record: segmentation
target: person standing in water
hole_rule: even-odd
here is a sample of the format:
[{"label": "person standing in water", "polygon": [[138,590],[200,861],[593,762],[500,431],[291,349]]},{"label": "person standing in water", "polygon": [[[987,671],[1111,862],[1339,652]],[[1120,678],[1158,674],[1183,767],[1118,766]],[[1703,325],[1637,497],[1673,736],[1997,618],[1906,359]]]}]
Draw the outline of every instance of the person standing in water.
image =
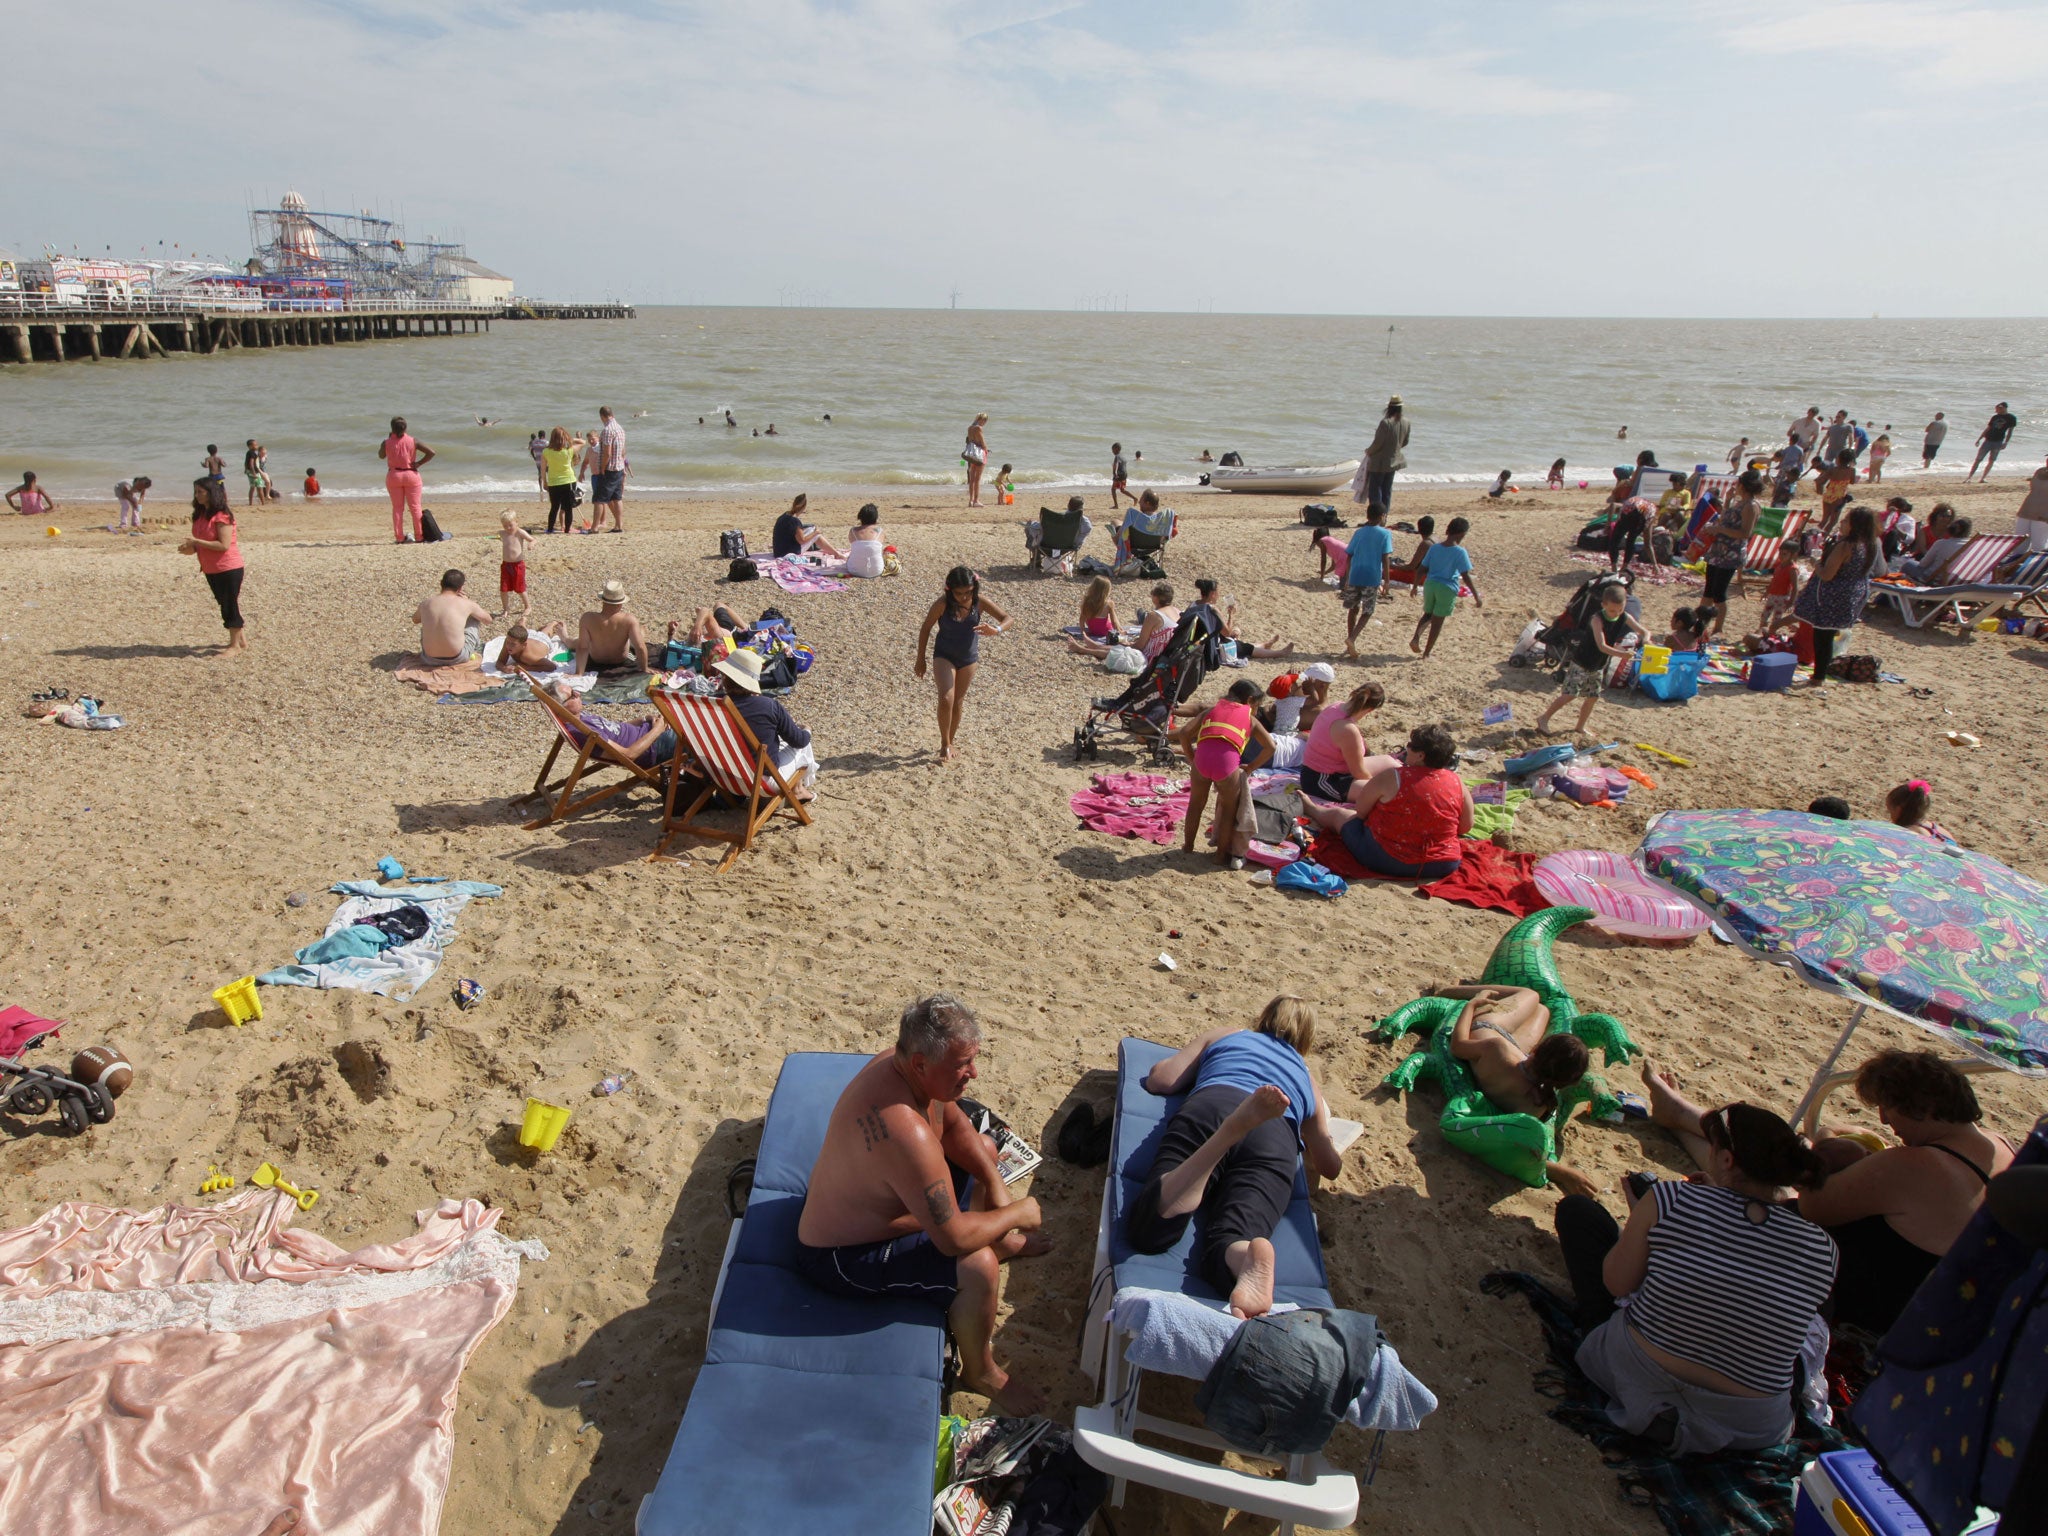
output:
[{"label": "person standing in water", "polygon": [[924,678],[927,668],[927,646],[936,628],[937,640],[932,645],[932,670],[937,690],[937,710],[942,762],[957,756],[954,744],[964,707],[964,700],[978,663],[978,642],[981,635],[1000,635],[1007,627],[1009,617],[996,603],[981,596],[977,574],[964,565],[955,567],[946,575],[946,593],[931,606],[918,637],[914,676]]},{"label": "person standing in water", "polygon": [[988,458],[988,450],[984,430],[989,418],[987,412],[977,414],[967,430],[963,453],[966,468],[968,491],[968,504],[970,508],[980,507],[980,486]]}]

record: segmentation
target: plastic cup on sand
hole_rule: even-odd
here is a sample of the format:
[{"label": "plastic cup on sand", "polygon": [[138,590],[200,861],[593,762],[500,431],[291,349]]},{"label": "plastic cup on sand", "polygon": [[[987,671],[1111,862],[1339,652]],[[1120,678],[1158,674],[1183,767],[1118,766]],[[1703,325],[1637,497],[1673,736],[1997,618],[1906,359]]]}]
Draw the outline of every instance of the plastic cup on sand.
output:
[{"label": "plastic cup on sand", "polygon": [[262,1009],[253,976],[246,976],[214,990],[212,997],[232,1024],[239,1026],[262,1018]]},{"label": "plastic cup on sand", "polygon": [[552,1150],[571,1115],[571,1110],[528,1097],[518,1140],[520,1144],[541,1152]]}]

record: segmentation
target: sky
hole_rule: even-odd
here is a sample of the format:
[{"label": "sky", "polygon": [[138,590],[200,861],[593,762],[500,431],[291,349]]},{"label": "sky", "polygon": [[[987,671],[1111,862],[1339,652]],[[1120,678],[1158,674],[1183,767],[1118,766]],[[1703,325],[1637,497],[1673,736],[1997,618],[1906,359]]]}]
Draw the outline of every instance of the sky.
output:
[{"label": "sky", "polygon": [[126,65],[83,91],[73,70],[20,70],[9,77],[10,165],[0,180],[0,241],[16,250],[248,256],[247,211],[296,188],[317,208],[376,210],[420,237],[457,238],[529,296],[681,303],[1007,308],[1542,316],[1995,316],[2044,312],[2035,281],[2048,224],[2039,168],[2048,149],[2048,6],[2004,0],[1139,0],[1085,5],[1045,0],[293,0],[210,0],[200,11],[146,0],[94,0],[92,7],[15,7],[9,25],[14,57],[72,57],[83,29],[121,39]]}]

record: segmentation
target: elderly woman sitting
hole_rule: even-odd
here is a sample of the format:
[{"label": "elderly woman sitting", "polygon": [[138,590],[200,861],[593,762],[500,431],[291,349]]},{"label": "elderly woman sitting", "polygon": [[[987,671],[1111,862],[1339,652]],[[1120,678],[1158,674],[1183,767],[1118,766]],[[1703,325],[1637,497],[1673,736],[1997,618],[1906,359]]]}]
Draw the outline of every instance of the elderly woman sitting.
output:
[{"label": "elderly woman sitting", "polygon": [[1370,873],[1387,878],[1432,882],[1456,872],[1463,862],[1459,838],[1471,830],[1474,814],[1470,792],[1454,770],[1458,752],[1449,731],[1439,724],[1412,730],[1407,748],[1398,755],[1365,758],[1362,773],[1350,787],[1348,803],[1330,806],[1304,796],[1306,812],[1323,830],[1336,833],[1355,860]]}]

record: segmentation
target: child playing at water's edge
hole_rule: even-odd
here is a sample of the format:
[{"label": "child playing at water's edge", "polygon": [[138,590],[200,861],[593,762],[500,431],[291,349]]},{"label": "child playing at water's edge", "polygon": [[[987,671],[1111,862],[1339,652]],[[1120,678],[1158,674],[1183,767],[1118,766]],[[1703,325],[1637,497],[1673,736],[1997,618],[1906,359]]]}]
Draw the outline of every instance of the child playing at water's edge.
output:
[{"label": "child playing at water's edge", "polygon": [[1466,518],[1454,518],[1447,527],[1445,541],[1428,549],[1422,556],[1422,576],[1423,614],[1411,639],[1411,651],[1426,659],[1433,650],[1445,620],[1455,611],[1461,583],[1471,590],[1475,607],[1483,609],[1484,603],[1477,587],[1470,579],[1473,568],[1471,556],[1462,543],[1470,525]]}]

